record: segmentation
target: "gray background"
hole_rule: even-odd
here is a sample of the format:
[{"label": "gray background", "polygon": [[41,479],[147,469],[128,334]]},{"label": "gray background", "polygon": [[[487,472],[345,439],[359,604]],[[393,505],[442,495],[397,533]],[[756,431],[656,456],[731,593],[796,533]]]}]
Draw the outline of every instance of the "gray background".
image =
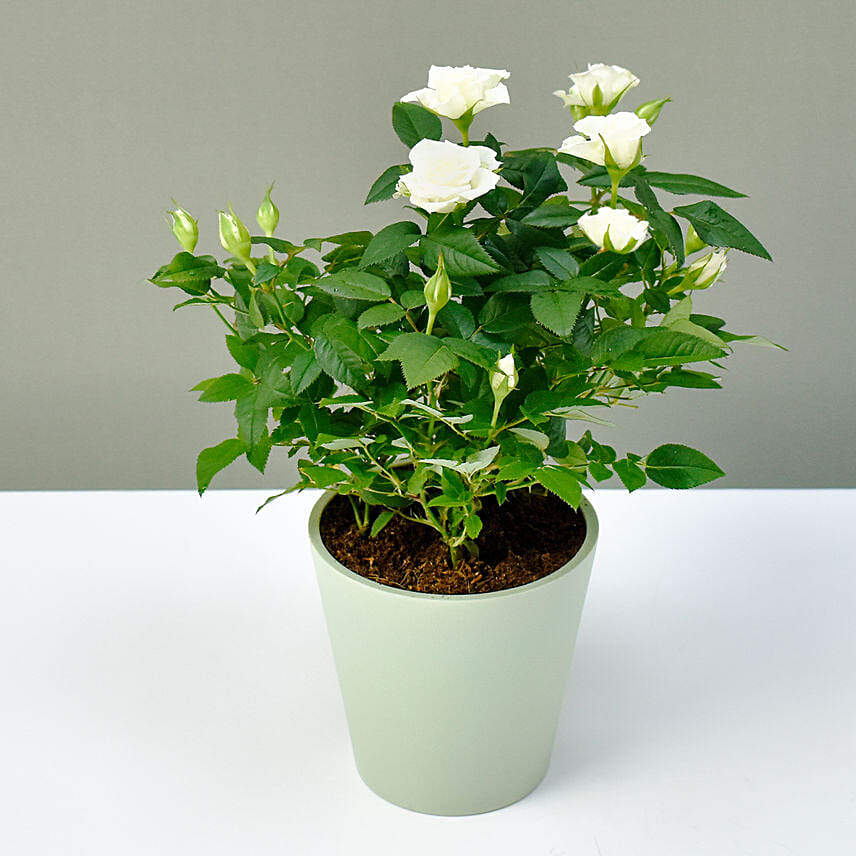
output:
[{"label": "gray background", "polygon": [[[761,333],[790,347],[789,353],[743,347],[729,362],[722,392],[675,391],[646,401],[607,436],[620,447],[645,452],[664,441],[686,442],[711,454],[729,473],[724,486],[855,486],[856,458],[852,453],[854,276],[851,262],[854,118],[852,110],[856,5],[849,2],[546,2],[433,0],[429,2],[185,2],[125,4],[98,2],[4,4],[0,52],[3,307],[0,322],[0,489],[190,488],[197,451],[234,434],[230,406],[199,404],[188,390],[198,380],[230,370],[219,320],[200,309],[170,313],[175,295],[146,284],[144,279],[178,249],[161,216],[173,194],[201,220],[200,251],[218,251],[215,210],[230,200],[248,223],[268,182],[275,180],[282,236],[298,240],[352,228],[378,228],[403,214],[400,201],[362,208],[368,186],[385,167],[407,156],[389,126],[390,104],[405,92],[423,86],[430,63],[508,67],[512,107],[494,107],[477,122],[516,146],[557,144],[570,133],[568,115],[550,92],[567,84],[567,74],[599,60],[628,66],[643,80],[627,104],[669,95],[674,98],[646,142],[649,168],[700,173],[751,194],[727,204],[770,248],[775,265],[733,252],[725,282],[697,298],[696,310],[725,316],[732,331]],[[243,461],[218,477],[218,487],[277,486],[288,481],[289,463],[280,457],[263,479]]]}]

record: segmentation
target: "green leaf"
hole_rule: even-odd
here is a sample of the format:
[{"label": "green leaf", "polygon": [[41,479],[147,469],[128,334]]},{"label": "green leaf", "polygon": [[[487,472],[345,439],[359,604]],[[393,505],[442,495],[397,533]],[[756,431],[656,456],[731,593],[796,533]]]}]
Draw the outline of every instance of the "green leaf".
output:
[{"label": "green leaf", "polygon": [[638,175],[635,179],[635,193],[639,202],[645,207],[649,222],[656,237],[660,237],[659,243],[665,244],[674,257],[679,266],[683,264],[685,258],[683,233],[675,218],[663,210],[650,186],[644,178]]},{"label": "green leaf", "polygon": [[451,300],[437,315],[437,320],[446,331],[453,334],[459,338],[466,339],[472,336],[476,328],[476,321],[471,311],[461,304]]},{"label": "green leaf", "polygon": [[714,316],[696,313],[691,313],[690,318],[691,321],[699,325],[704,327],[712,332],[718,332],[725,324],[725,320]]},{"label": "green leaf", "polygon": [[231,373],[222,376],[204,381],[193,388],[194,390],[203,389],[198,401],[207,402],[222,402],[234,400],[251,390],[253,386],[252,382],[241,374]]},{"label": "green leaf", "polygon": [[251,296],[250,302],[248,308],[248,315],[250,323],[261,330],[265,325],[265,320],[258,303],[257,294],[255,291]]},{"label": "green leaf", "polygon": [[372,538],[376,537],[381,531],[390,521],[394,517],[395,512],[391,510],[385,510],[380,513],[374,521],[370,531],[370,535]]},{"label": "green leaf", "polygon": [[161,267],[150,279],[152,283],[162,288],[177,287],[189,294],[194,295],[204,294],[208,291],[211,279],[222,276],[225,272],[218,264],[214,256],[194,256],[190,253],[182,252],[176,255],[169,264]]},{"label": "green leaf", "polygon": [[492,295],[484,305],[479,314],[479,321],[484,331],[493,334],[519,334],[520,328],[528,324],[532,321],[530,302],[524,295],[499,293]]},{"label": "green leaf", "polygon": [[533,294],[531,298],[531,310],[536,320],[550,331],[559,336],[567,336],[572,332],[577,317],[582,306],[583,294],[560,291],[549,291],[543,293]]},{"label": "green leaf", "polygon": [[[611,188],[611,180],[606,167],[598,165],[592,166],[590,162],[560,154],[559,160],[584,171],[577,183],[586,187]],[[619,187],[625,187],[632,186],[637,177],[646,173],[645,167],[637,166],[622,178]]]},{"label": "green leaf", "polygon": [[405,309],[398,305],[390,303],[385,304],[379,304],[368,308],[358,317],[357,324],[360,329],[379,327],[394,323],[404,317],[405,313]]},{"label": "green leaf", "polygon": [[259,386],[254,386],[251,391],[236,400],[235,409],[235,416],[238,423],[239,438],[245,443],[246,447],[251,448],[255,447],[267,433],[268,414],[271,403],[266,391]]},{"label": "green leaf", "polygon": [[470,231],[459,226],[447,229],[439,230],[423,237],[421,241],[425,262],[431,269],[436,269],[440,252],[443,253],[446,270],[451,278],[473,276],[492,273],[499,270],[498,266]]},{"label": "green leaf", "polygon": [[741,335],[730,333],[726,331],[721,331],[720,336],[725,342],[739,342],[746,344],[778,349],[786,351],[789,350],[783,346],[772,341],[765,337],[756,335]]},{"label": "green leaf", "polygon": [[419,104],[413,103],[398,102],[393,106],[392,117],[393,127],[400,140],[407,146],[411,148],[422,139],[440,140],[442,136],[442,124],[439,117]]},{"label": "green leaf", "polygon": [[660,486],[675,489],[687,489],[707,483],[723,476],[724,472],[710,459],[701,452],[681,444],[665,444],[652,451],[645,461],[645,468],[648,476]]},{"label": "green leaf", "polygon": [[394,195],[399,178],[405,173],[410,171],[410,165],[398,165],[390,167],[382,173],[380,177],[374,182],[363,204],[368,204],[389,199]]},{"label": "green leaf", "polygon": [[225,336],[228,351],[239,366],[252,370],[253,372],[258,361],[258,352],[254,349],[247,345],[237,336],[229,334]]},{"label": "green leaf", "polygon": [[250,449],[246,451],[246,456],[249,463],[262,474],[264,473],[270,454],[272,447],[271,437],[265,433],[257,444]]},{"label": "green leaf", "polygon": [[197,459],[196,475],[199,495],[203,494],[216,474],[233,462],[245,452],[247,447],[241,440],[233,438],[224,441],[215,446],[207,448],[201,451]]},{"label": "green leaf", "polygon": [[535,258],[542,264],[544,268],[560,280],[568,279],[576,276],[579,271],[579,265],[576,259],[570,252],[558,248],[546,247],[539,247],[534,252]]},{"label": "green leaf", "polygon": [[663,172],[647,171],[644,178],[651,185],[677,195],[686,195],[691,194],[738,198],[746,195],[711,180],[693,175]]},{"label": "green leaf", "polygon": [[418,224],[408,221],[400,221],[392,224],[384,228],[373,237],[363,255],[359,267],[363,268],[385,261],[415,243],[421,234]]},{"label": "green leaf", "polygon": [[712,246],[721,247],[730,247],[772,261],[770,254],[750,231],[734,217],[712,201],[706,200],[691,205],[676,207],[674,210],[677,215],[689,220],[702,240]]},{"label": "green leaf", "polygon": [[373,236],[371,232],[363,230],[351,231],[330,236],[314,238],[308,238],[303,241],[305,246],[320,252],[324,243],[330,243],[341,246],[363,247],[367,246]]},{"label": "green leaf", "polygon": [[572,207],[567,197],[559,196],[547,200],[524,216],[520,221],[527,225],[544,228],[557,228],[564,229],[576,224],[583,211]]},{"label": "green leaf", "polygon": [[416,308],[424,308],[426,304],[425,305],[424,289],[408,289],[399,296],[398,301],[404,308],[408,310]]},{"label": "green leaf", "polygon": [[[622,325],[606,331],[598,336],[593,343],[591,357],[594,364],[608,363],[615,365],[617,358],[624,359],[629,353],[640,361],[638,367],[646,366],[679,365],[689,362],[710,360],[724,356],[724,351],[697,337],[663,328],[638,328],[627,325]],[[625,361],[625,370],[636,370],[633,366]]]},{"label": "green leaf", "polygon": [[511,432],[518,436],[526,442],[531,444],[542,451],[546,451],[550,443],[550,437],[546,434],[540,431],[525,428],[515,427],[510,429]]},{"label": "green leaf", "polygon": [[322,369],[313,351],[304,351],[297,355],[291,367],[291,382],[294,393],[299,395],[317,379],[321,373]]},{"label": "green leaf", "polygon": [[477,514],[470,514],[465,519],[465,532],[470,539],[476,539],[479,535],[483,527],[482,519]]},{"label": "green leaf", "polygon": [[338,317],[325,324],[322,331],[315,337],[314,354],[322,370],[335,380],[357,389],[364,387],[367,380],[367,364],[371,361],[373,354],[368,344],[362,337],[355,323],[348,318]]},{"label": "green leaf", "polygon": [[668,325],[669,329],[695,336],[718,348],[723,349],[725,344],[719,336],[703,327],[692,322],[688,319],[679,319]]},{"label": "green leaf", "polygon": [[534,477],[541,485],[564,501],[573,508],[578,508],[582,497],[581,483],[571,471],[554,465],[540,467],[534,471]]},{"label": "green leaf", "polygon": [[675,387],[690,388],[720,389],[721,385],[717,381],[714,376],[708,373],[684,369],[675,368],[660,377],[659,381]]},{"label": "green leaf", "polygon": [[620,291],[618,287],[612,283],[590,276],[577,276],[563,281],[553,287],[557,289],[573,293],[594,295],[601,296],[616,296],[620,295]]},{"label": "green leaf", "polygon": [[348,474],[334,467],[315,465],[302,460],[298,464],[298,468],[301,474],[316,487],[325,488],[344,482],[348,481]]},{"label": "green leaf", "polygon": [[491,292],[525,293],[538,293],[550,288],[553,284],[553,280],[546,272],[538,270],[525,271],[527,272],[508,275],[495,280],[488,288]]},{"label": "green leaf", "polygon": [[458,358],[444,343],[444,341],[434,336],[414,332],[402,334],[396,337],[385,351],[376,358],[382,361],[391,361],[396,360],[400,361],[407,387],[411,388],[430,381],[448,371],[455,369],[458,365]]},{"label": "green leaf", "polygon": [[627,490],[632,492],[644,486],[647,480],[645,471],[635,463],[626,459],[622,459],[616,461],[612,464],[613,468]]},{"label": "green leaf", "polygon": [[722,357],[726,354],[723,349],[692,335],[662,328],[645,328],[651,331],[631,349],[643,357],[645,366],[680,365],[690,362],[705,361]]},{"label": "green leaf", "polygon": [[497,359],[497,354],[493,350],[476,344],[466,339],[451,337],[447,337],[442,340],[443,344],[459,357],[483,368],[490,369],[495,366]]},{"label": "green leaf", "polygon": [[501,174],[508,182],[523,190],[523,197],[516,209],[512,213],[513,219],[520,219],[543,203],[549,196],[567,189],[567,185],[559,172],[554,153],[546,151],[531,151],[518,155],[506,155],[502,165]]},{"label": "green leaf", "polygon": [[338,273],[330,275],[314,282],[314,286],[333,296],[365,301],[382,301],[388,299],[391,295],[390,287],[386,281],[382,278],[366,272],[351,270],[343,270]]},{"label": "green leaf", "polygon": [[282,272],[282,268],[278,265],[270,263],[269,261],[264,260],[259,263],[255,274],[252,281],[257,286],[274,279]]},{"label": "green leaf", "polygon": [[253,236],[250,241],[254,245],[266,245],[278,252],[288,254],[294,254],[303,249],[286,240],[273,237],[261,236]]}]

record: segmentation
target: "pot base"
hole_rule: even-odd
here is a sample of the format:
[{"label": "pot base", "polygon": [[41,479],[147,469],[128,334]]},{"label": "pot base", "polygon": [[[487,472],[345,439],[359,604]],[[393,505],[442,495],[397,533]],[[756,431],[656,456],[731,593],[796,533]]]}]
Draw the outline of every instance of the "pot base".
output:
[{"label": "pot base", "polygon": [[534,782],[516,789],[513,795],[495,796],[492,800],[483,795],[476,799],[470,794],[453,802],[446,800],[438,801],[433,794],[428,800],[420,799],[406,800],[399,792],[387,793],[381,788],[373,787],[357,766],[357,771],[362,781],[373,793],[392,805],[421,814],[450,817],[471,816],[488,813],[502,809],[521,801],[535,791],[546,775],[546,768]]}]

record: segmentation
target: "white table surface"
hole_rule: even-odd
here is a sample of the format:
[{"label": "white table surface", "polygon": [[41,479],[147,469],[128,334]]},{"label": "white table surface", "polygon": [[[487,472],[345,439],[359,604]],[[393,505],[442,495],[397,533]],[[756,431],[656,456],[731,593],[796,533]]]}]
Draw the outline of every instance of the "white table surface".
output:
[{"label": "white table surface", "polygon": [[523,801],[502,811],[471,818],[436,818],[401,810],[372,795],[356,775],[304,531],[313,494],[286,497],[254,516],[263,491],[210,492],[203,500],[187,492],[0,493],[0,854],[75,856],[325,854],[592,856],[822,856],[856,853],[856,491],[704,491],[686,493],[601,491],[593,498],[601,519],[601,538],[552,764],[543,785]]}]

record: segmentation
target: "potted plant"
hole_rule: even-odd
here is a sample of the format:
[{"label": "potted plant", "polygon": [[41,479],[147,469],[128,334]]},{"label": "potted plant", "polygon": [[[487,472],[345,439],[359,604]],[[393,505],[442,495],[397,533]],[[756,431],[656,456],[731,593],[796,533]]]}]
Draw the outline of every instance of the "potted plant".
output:
[{"label": "potted plant", "polygon": [[[673,387],[719,389],[716,372],[736,341],[772,343],[727,331],[723,319],[696,312],[695,297],[720,279],[729,249],[771,258],[759,241],[721,206],[707,198],[665,210],[656,193],[733,198],[744,195],[708,179],[643,167],[643,144],[669,98],[649,101],[630,113],[617,106],[640,81],[626,69],[598,64],[571,76],[571,89],[556,93],[570,109],[575,133],[555,147],[510,150],[489,132],[470,139],[477,113],[509,100],[505,70],[431,67],[427,87],[408,94],[392,107],[392,126],[409,151],[408,163],[388,167],[371,187],[366,203],[400,198],[398,219],[375,234],[362,230],[294,243],[274,235],[280,217],[269,188],[256,216],[262,234],[252,235],[231,207],[219,213],[219,236],[230,258],[196,255],[197,221],[179,205],[171,213],[173,230],[183,249],[150,280],[187,293],[180,306],[208,305],[226,326],[226,344],[238,370],[197,384],[201,402],[234,402],[238,435],[200,453],[196,470],[201,494],[215,474],[242,456],[262,473],[274,446],[297,457],[298,481],[286,490],[323,489],[310,519],[310,539],[359,771],[370,787],[392,802],[431,814],[472,814],[508,805],[533,789],[546,772],[597,538],[597,518],[581,489],[616,476],[632,492],[650,480],[667,488],[691,488],[724,474],[705,454],[672,442],[646,454],[618,453],[592,436],[608,408]],[[458,130],[460,142],[443,139],[445,118]],[[566,429],[579,423],[587,429],[570,441]]]}]

